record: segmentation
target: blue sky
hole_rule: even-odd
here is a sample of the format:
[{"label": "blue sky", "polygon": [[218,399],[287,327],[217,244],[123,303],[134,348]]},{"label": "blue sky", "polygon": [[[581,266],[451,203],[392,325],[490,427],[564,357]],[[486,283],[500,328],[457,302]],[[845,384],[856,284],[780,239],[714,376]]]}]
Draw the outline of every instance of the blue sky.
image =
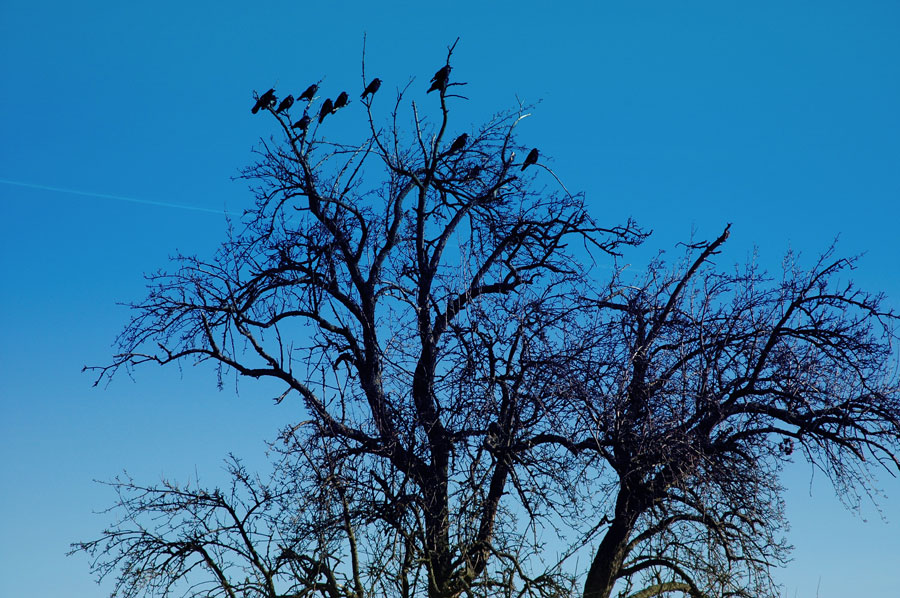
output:
[{"label": "blue sky", "polygon": [[[691,235],[709,237],[734,222],[725,261],[742,261],[757,245],[762,260],[774,269],[788,247],[812,256],[839,234],[844,254],[867,253],[855,277],[863,287],[886,291],[893,306],[900,306],[900,59],[900,5],[895,2],[582,2],[560,7],[547,2],[196,2],[192,3],[54,2],[4,0],[0,5],[0,304],[0,596],[61,595],[77,598],[109,594],[91,582],[85,557],[64,557],[69,542],[94,535],[106,520],[90,513],[109,504],[112,495],[92,479],[108,479],[125,468],[139,479],[216,477],[229,450],[258,463],[276,428],[298,415],[290,405],[274,406],[265,390],[249,383],[219,392],[209,369],[139,370],[134,382],[123,376],[106,389],[94,389],[82,365],[104,363],[129,313],[115,303],[142,297],[142,274],[163,266],[174,251],[209,255],[224,236],[224,209],[238,215],[251,198],[243,184],[231,180],[260,136],[271,133],[271,121],[250,115],[251,92],[274,86],[296,92],[323,76],[327,90],[359,88],[362,37],[368,35],[368,72],[385,80],[382,95],[416,76],[422,90],[457,35],[454,76],[469,82],[457,122],[462,130],[521,99],[542,102],[520,131],[571,189],[584,191],[597,217],[612,224],[632,215],[656,233],[634,260]],[[882,475],[884,520],[869,506],[861,518],[841,508],[829,486],[800,465],[786,475],[795,562],[779,576],[790,598],[887,595],[895,591],[900,550],[900,482]],[[349,117],[328,123],[338,135],[355,121]]]}]

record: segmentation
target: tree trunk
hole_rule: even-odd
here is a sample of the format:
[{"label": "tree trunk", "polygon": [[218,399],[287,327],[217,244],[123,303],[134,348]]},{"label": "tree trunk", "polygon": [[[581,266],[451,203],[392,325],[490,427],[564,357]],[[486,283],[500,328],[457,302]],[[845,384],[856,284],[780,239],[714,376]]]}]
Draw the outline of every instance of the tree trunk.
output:
[{"label": "tree trunk", "polygon": [[590,567],[584,586],[583,598],[609,598],[611,594],[627,553],[626,548],[637,517],[637,509],[632,508],[629,493],[624,490],[620,490],[616,506],[615,517],[599,546]]}]

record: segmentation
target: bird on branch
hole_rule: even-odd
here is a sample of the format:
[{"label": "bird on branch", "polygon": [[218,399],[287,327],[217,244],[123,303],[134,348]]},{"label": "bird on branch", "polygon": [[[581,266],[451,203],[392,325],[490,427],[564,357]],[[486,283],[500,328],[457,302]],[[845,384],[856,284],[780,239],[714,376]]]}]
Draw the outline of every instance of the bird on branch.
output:
[{"label": "bird on branch", "polygon": [[323,103],[320,110],[318,121],[320,125],[326,116],[334,111],[334,107],[331,98],[327,98]]},{"label": "bird on branch", "polygon": [[252,113],[255,114],[261,109],[268,108],[275,104],[277,101],[274,88],[272,88],[259,97],[252,109]]},{"label": "bird on branch", "polygon": [[529,165],[536,164],[539,156],[539,152],[537,148],[533,148],[529,153],[526,158],[522,166],[521,170],[524,171]]},{"label": "bird on branch", "polygon": [[348,96],[347,92],[342,91],[334,102],[332,112],[336,112],[338,109],[342,108],[348,104]]},{"label": "bird on branch", "polygon": [[306,113],[302,118],[293,124],[291,128],[294,129],[298,129],[301,131],[305,131],[310,123],[311,119]]},{"label": "bird on branch", "polygon": [[301,100],[312,101],[313,98],[318,89],[318,84],[312,84],[299,96],[298,101]]},{"label": "bird on branch", "polygon": [[374,78],[368,85],[363,92],[360,97],[363,98],[370,94],[374,95],[380,87],[382,82],[379,78]]},{"label": "bird on branch", "polygon": [[450,65],[446,65],[437,71],[431,80],[432,84],[427,93],[436,90],[445,91],[449,81],[449,74],[452,69]]},{"label": "bird on branch", "polygon": [[464,148],[467,142],[468,136],[465,132],[458,137],[454,140],[446,154],[451,154],[460,150]]},{"label": "bird on branch", "polygon": [[276,113],[280,113],[285,111],[289,109],[294,103],[294,99],[292,95],[289,95],[283,99],[277,108]]}]

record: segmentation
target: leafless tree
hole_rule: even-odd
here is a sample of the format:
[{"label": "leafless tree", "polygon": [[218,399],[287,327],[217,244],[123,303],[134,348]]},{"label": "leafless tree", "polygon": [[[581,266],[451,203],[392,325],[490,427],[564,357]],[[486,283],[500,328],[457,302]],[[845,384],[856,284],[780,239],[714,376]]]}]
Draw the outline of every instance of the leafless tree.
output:
[{"label": "leafless tree", "polygon": [[[653,262],[640,277],[623,270],[601,284],[591,265],[646,237],[632,222],[603,228],[586,213],[582,196],[569,194],[539,156],[516,140],[526,107],[498,114],[476,129],[457,130],[449,117],[464,88],[449,69],[453,48],[430,86],[413,82],[392,96],[385,125],[376,115],[388,83],[335,114],[314,97],[277,112],[274,92],[257,106],[278,128],[241,176],[252,183],[257,201],[212,261],[180,256],[173,271],[150,276],[148,297],[136,305],[112,365],[97,368],[99,381],[144,364],[212,362],[224,376],[270,379],[283,387],[277,401],[297,400],[306,414],[283,430],[276,476],[264,484],[234,465],[232,492],[118,482],[123,520],[97,540],[77,547],[95,553],[98,574],[118,573],[118,595],[158,594],[219,595],[355,597],[569,596],[574,573],[545,544],[551,535],[567,539],[574,552],[594,547],[583,588],[585,597],[774,596],[771,570],[787,558],[778,472],[786,460],[801,456],[825,470],[845,498],[869,491],[873,466],[896,468],[900,435],[900,391],[891,358],[896,316],[846,280],[853,263],[828,252],[807,272],[788,259],[781,280],[771,280],[753,264],[726,274],[713,265],[729,229],[712,242],[689,245],[683,263]],[[330,141],[324,133],[349,110],[365,110],[368,126],[354,143]],[[360,91],[369,86],[364,63]],[[515,157],[530,154],[529,168]]]},{"label": "leafless tree", "polygon": [[[587,255],[608,256],[646,236],[631,222],[608,228],[597,225],[586,213],[582,197],[568,193],[547,167],[522,170],[516,156],[529,152],[517,143],[516,126],[529,115],[524,107],[492,116],[482,127],[462,132],[451,125],[451,108],[464,84],[450,76],[451,46],[435,96],[408,85],[395,95],[386,127],[374,115],[374,106],[389,100],[380,93],[365,97],[355,108],[367,112],[369,129],[354,144],[329,141],[323,133],[350,107],[295,134],[290,108],[277,112],[275,95],[260,107],[277,124],[278,133],[259,147],[258,161],[242,173],[254,186],[257,202],[245,215],[243,231],[232,234],[213,261],[181,256],[174,271],[150,276],[148,299],[133,306],[135,316],[119,339],[120,352],[110,366],[99,368],[99,380],[142,364],[171,364],[188,360],[215,362],[221,374],[273,379],[285,387],[278,400],[300,400],[309,419],[285,430],[285,442],[296,448],[316,446],[300,470],[334,472],[311,481],[333,487],[342,519],[331,533],[345,536],[350,556],[346,595],[452,596],[553,595],[561,588],[556,562],[539,569],[541,542],[533,532],[541,516],[569,508],[560,471],[554,460],[573,458],[553,445],[545,413],[554,408],[555,364],[541,353],[558,324],[571,318],[587,270],[567,247],[577,243]],[[223,579],[228,569],[197,540],[169,541],[145,536],[140,527],[122,543],[116,529],[86,548],[125,551],[111,564],[144,572],[148,553],[164,560],[154,568],[180,578],[191,571],[187,554]],[[271,588],[272,566],[250,557],[251,580],[245,589],[263,596],[337,593],[317,580],[329,567],[302,570],[297,587],[282,595]],[[174,487],[146,489],[125,485],[139,497],[120,501],[128,512],[155,510],[154,500],[180,500]],[[178,506],[203,525],[213,515],[193,514],[193,502],[221,510],[219,495],[194,491]],[[302,563],[329,563],[324,543],[311,543]],[[130,572],[120,592],[128,597],[138,583]],[[514,502],[525,505],[529,516],[517,523]],[[232,527],[250,551],[250,544],[239,527]],[[179,554],[170,560],[162,545]]]},{"label": "leafless tree", "polygon": [[715,241],[690,245],[684,261],[670,268],[658,259],[643,276],[628,280],[618,274],[598,299],[569,362],[576,384],[565,392],[579,397],[568,417],[580,423],[570,430],[573,451],[586,446],[596,459],[593,487],[610,489],[597,504],[599,541],[584,585],[584,597],[610,597],[616,589],[631,598],[658,596],[778,596],[770,572],[785,561],[788,549],[783,537],[784,517],[778,473],[785,461],[804,458],[828,475],[840,495],[852,502],[871,489],[873,467],[897,474],[900,443],[900,390],[896,366],[896,315],[882,307],[883,297],[858,291],[849,279],[855,260],[836,258],[833,246],[806,271],[789,254],[781,278],[772,280],[753,263],[727,274],[711,263],[730,233],[728,227]]}]

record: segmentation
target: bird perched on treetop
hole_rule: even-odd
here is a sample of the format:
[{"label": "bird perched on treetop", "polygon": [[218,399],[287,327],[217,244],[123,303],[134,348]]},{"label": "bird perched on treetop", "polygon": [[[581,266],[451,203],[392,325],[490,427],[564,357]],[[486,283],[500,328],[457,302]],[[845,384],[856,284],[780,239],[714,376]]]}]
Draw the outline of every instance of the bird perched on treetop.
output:
[{"label": "bird perched on treetop", "polygon": [[336,112],[339,109],[347,105],[348,103],[348,96],[347,92],[342,91],[334,102],[332,112]]},{"label": "bird perched on treetop", "polygon": [[446,154],[453,153],[462,149],[466,146],[468,136],[465,132],[458,137],[454,140]]},{"label": "bird perched on treetop", "polygon": [[374,95],[380,87],[382,82],[379,78],[374,78],[368,85],[363,92],[360,97],[365,99],[365,96],[370,94]]},{"label": "bird perched on treetop", "polygon": [[312,84],[299,96],[298,100],[304,100],[311,101],[315,94],[318,89],[318,84]]},{"label": "bird perched on treetop", "polygon": [[294,99],[292,95],[289,95],[283,99],[279,105],[276,111],[278,113],[282,112],[289,109],[294,103]]},{"label": "bird perched on treetop", "polygon": [[539,156],[539,152],[537,148],[533,148],[529,153],[526,158],[521,169],[524,171],[529,165],[536,164]]},{"label": "bird perched on treetop", "polygon": [[323,103],[320,112],[318,121],[320,125],[324,119],[328,114],[332,113],[334,109],[332,101],[329,97]]},{"label": "bird perched on treetop", "polygon": [[427,93],[429,93],[437,89],[444,91],[447,86],[451,69],[450,65],[446,65],[437,71],[431,80],[432,84]]},{"label": "bird perched on treetop", "polygon": [[269,107],[277,101],[274,88],[272,88],[259,97],[256,102],[252,109],[252,113],[256,114],[260,109]]},{"label": "bird perched on treetop", "polygon": [[294,129],[298,129],[302,131],[306,130],[311,121],[311,119],[306,113],[302,118],[293,124],[291,128]]}]

